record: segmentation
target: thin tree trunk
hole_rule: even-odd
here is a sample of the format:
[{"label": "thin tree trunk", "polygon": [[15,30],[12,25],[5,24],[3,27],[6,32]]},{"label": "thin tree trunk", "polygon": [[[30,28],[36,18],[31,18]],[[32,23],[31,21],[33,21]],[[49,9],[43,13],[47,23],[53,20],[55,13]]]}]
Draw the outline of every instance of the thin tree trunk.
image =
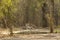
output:
[{"label": "thin tree trunk", "polygon": [[[53,18],[54,10],[54,0],[49,0],[48,5],[49,9],[49,13],[48,11],[49,14],[46,15],[47,20],[49,24],[50,29],[50,33],[53,33],[54,31],[54,16]],[[47,0],[47,1],[48,1],[48,0]]]},{"label": "thin tree trunk", "polygon": [[10,33],[10,36],[13,36],[13,30],[11,22],[11,16],[10,12],[11,10],[9,6],[8,9],[8,14],[7,15],[8,19],[8,23],[7,21]]}]

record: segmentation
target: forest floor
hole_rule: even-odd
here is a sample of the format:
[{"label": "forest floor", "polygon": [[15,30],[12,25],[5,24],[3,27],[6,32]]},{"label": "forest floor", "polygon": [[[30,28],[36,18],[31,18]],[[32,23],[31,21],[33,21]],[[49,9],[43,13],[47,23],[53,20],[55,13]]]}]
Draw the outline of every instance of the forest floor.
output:
[{"label": "forest floor", "polygon": [[[49,30],[48,29],[36,29],[36,30],[33,30],[34,31],[28,30],[28,31],[26,30],[24,31],[23,30],[21,31],[19,30],[19,31],[16,31],[16,30],[14,31],[14,35],[12,36],[10,38],[8,30],[5,30],[3,31],[0,29],[0,40],[60,40],[60,33],[49,33]],[[40,31],[39,33],[35,33],[35,32],[37,32],[38,30]],[[34,33],[29,33],[31,31],[31,32],[35,31]],[[24,33],[20,33],[20,32],[24,32]],[[42,32],[41,34],[40,32]],[[47,33],[44,33],[47,32]],[[2,32],[1,31],[2,31]],[[25,32],[26,32],[26,33]],[[35,33],[35,34],[34,34]]]},{"label": "forest floor", "polygon": [[59,33],[57,34],[15,34],[15,35],[11,37],[6,35],[2,37],[0,37],[0,40],[60,40],[60,34]]}]

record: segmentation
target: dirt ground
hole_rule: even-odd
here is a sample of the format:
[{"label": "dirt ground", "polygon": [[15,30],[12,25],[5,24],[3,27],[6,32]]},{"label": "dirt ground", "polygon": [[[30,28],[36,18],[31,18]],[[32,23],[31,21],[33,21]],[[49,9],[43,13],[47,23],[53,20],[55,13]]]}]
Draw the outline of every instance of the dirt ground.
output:
[{"label": "dirt ground", "polygon": [[[60,40],[60,33],[46,33],[46,34],[15,34],[12,36],[10,38],[8,30],[5,31],[5,30],[3,31],[3,30],[0,30],[0,40]],[[49,32],[49,30],[48,29],[46,30],[46,29],[39,29],[40,32],[43,31],[43,32]],[[28,31],[27,30],[24,31],[22,30],[22,32],[28,32],[29,30]],[[13,32],[16,33],[16,32],[21,32],[20,30],[18,31]],[[39,30],[32,30],[35,31],[35,32]],[[30,30],[31,31],[31,30]],[[2,31],[2,32],[1,32]]]},{"label": "dirt ground", "polygon": [[47,34],[13,34],[15,35],[11,37],[6,35],[1,37],[0,36],[0,40],[60,40],[60,33],[56,33],[50,34],[51,33]]}]

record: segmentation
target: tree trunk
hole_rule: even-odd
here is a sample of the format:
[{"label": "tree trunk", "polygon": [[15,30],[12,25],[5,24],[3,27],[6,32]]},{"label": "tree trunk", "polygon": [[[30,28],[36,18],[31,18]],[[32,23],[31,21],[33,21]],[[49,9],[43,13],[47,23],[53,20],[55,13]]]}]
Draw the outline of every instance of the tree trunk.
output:
[{"label": "tree trunk", "polygon": [[10,34],[10,36],[13,36],[13,30],[12,26],[11,22],[12,24],[11,19],[11,14],[10,13],[11,9],[12,8],[8,7],[8,14],[7,15],[8,19],[7,24],[9,28]]},{"label": "tree trunk", "polygon": [[48,0],[50,1],[46,0],[48,1],[47,5],[48,3],[49,10],[47,15],[46,16],[47,20],[49,24],[50,29],[50,33],[53,33],[54,31],[54,16],[53,18],[54,10],[54,0]]}]

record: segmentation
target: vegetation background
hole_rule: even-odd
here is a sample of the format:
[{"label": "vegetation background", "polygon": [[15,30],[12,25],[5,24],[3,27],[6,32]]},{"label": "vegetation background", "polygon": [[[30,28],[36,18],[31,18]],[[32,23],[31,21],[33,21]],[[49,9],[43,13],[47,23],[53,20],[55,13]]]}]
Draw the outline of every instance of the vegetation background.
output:
[{"label": "vegetation background", "polygon": [[28,29],[36,29],[45,28],[49,28],[50,29],[50,33],[53,33],[55,28],[59,28],[60,26],[60,0],[0,0],[0,28],[7,29],[11,30],[10,31],[11,36],[13,33],[13,29],[16,28],[17,30],[17,28],[25,30]]}]

